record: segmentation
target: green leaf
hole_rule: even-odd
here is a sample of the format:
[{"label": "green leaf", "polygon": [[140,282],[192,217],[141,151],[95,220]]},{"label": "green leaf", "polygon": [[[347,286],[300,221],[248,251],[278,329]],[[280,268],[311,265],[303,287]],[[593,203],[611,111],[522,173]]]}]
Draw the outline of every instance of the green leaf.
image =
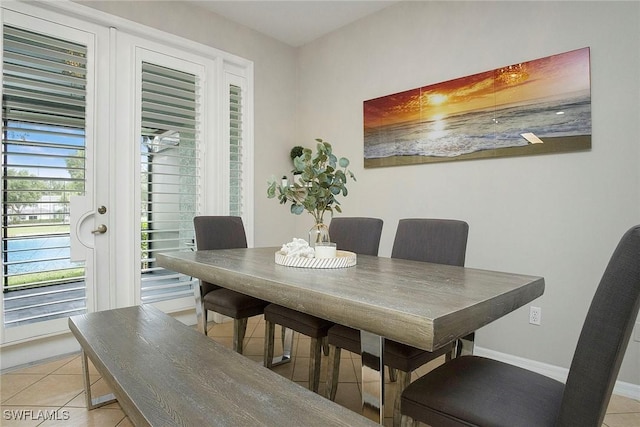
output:
[{"label": "green leaf", "polygon": [[302,155],[298,157],[294,158],[293,163],[294,163],[295,171],[301,171],[305,169],[306,164]]},{"label": "green leaf", "polygon": [[269,182],[269,186],[267,189],[267,194],[268,198],[274,198],[276,194],[276,185],[275,181],[270,183]]},{"label": "green leaf", "polygon": [[299,215],[304,212],[304,206],[296,204],[292,204],[291,207],[291,213],[298,215]]},{"label": "green leaf", "polygon": [[350,163],[348,159],[344,157],[341,157],[339,161],[339,163],[340,167],[344,168],[348,167]]}]

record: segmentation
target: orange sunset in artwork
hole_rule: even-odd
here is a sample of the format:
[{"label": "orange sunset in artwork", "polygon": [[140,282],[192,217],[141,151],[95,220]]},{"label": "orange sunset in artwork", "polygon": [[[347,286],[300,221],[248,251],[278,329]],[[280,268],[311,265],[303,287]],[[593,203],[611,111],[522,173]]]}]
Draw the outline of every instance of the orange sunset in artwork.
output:
[{"label": "orange sunset in artwork", "polygon": [[[582,137],[578,149],[590,148],[591,129],[589,47],[530,61],[370,100],[364,102],[365,166],[386,166],[375,159],[394,158],[393,164],[402,163],[402,156],[412,156],[407,163],[428,162],[431,157],[436,161],[453,160],[461,156],[465,158],[482,151],[494,150],[477,157],[524,154],[512,148],[541,144],[536,150],[549,150],[552,145],[541,146],[548,142],[575,141],[570,137]],[[505,148],[513,149],[503,154],[495,151]],[[566,151],[561,147],[554,147],[553,151]],[[417,155],[426,159],[415,159]]]}]

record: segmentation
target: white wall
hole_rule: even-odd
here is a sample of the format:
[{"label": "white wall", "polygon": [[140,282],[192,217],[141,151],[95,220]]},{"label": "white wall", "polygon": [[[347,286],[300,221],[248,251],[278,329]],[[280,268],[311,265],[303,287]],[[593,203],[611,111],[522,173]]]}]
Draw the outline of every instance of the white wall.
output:
[{"label": "white wall", "polygon": [[[266,179],[289,168],[288,151],[294,145],[312,145],[316,136],[331,141],[338,155],[349,157],[359,182],[350,185],[350,196],[343,201],[344,215],[376,216],[385,220],[380,254],[389,255],[398,219],[406,217],[443,217],[464,219],[471,225],[466,265],[545,276],[546,293],[534,303],[542,308],[542,326],[528,325],[528,308],[523,308],[478,332],[478,346],[561,367],[568,367],[588,305],[613,248],[624,231],[640,221],[640,149],[637,136],[640,131],[640,3],[629,2],[403,2],[361,20],[297,50],[193,6],[178,2],[90,2],[85,5],[245,57],[255,63],[255,184],[256,246],[278,245],[296,234],[303,237],[311,224],[310,216],[289,217],[285,207],[265,197]],[[591,47],[593,149],[587,152],[370,169],[363,169],[362,104],[364,100],[575,49]],[[635,385],[640,385],[640,343],[631,341],[619,379]]]},{"label": "white wall", "polygon": [[[640,221],[640,142],[640,2],[400,2],[301,48],[298,61],[298,141],[310,141],[319,136],[333,143],[337,155],[350,157],[358,182],[350,186],[350,194],[343,204],[344,215],[381,217],[385,220],[380,254],[389,256],[398,219],[406,217],[435,217],[464,219],[470,224],[467,266],[545,276],[546,293],[532,304],[542,307],[542,326],[528,325],[528,306],[482,329],[477,335],[477,346],[565,368],[569,366],[586,311],[610,255],[624,231]],[[591,47],[592,107],[592,150],[585,152],[368,169],[363,168],[362,101],[583,47]],[[640,343],[630,342],[619,380],[640,385]],[[301,230],[309,224],[297,223]]]}]

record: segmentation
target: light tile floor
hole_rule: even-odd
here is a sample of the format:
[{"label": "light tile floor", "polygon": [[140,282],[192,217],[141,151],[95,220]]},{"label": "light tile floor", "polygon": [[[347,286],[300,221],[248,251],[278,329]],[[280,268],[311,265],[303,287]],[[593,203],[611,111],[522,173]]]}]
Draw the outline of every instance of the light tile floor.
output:
[{"label": "light tile floor", "polygon": [[[132,425],[117,403],[91,411],[86,411],[80,356],[78,354],[7,372],[0,376],[0,392],[1,406],[0,425],[25,427],[36,426],[66,426],[127,427]],[[360,360],[358,355],[342,351],[340,378],[336,402],[355,411],[360,411]],[[604,423],[605,427],[640,427],[640,401],[613,395]],[[292,363],[273,368],[277,372],[307,388],[310,339],[295,333]],[[260,316],[249,320],[244,354],[258,363],[262,363],[264,329],[264,321]],[[209,337],[231,348],[232,334],[232,322],[209,326]],[[93,367],[91,371],[92,393],[96,396],[108,393],[108,387]],[[386,383],[387,402],[391,401],[395,384]],[[384,425],[390,426],[392,411],[391,405],[387,405]],[[420,369],[413,375],[422,375],[440,362],[435,362]],[[327,358],[323,357],[321,379],[325,379]],[[320,394],[324,393],[324,381],[320,386]],[[277,339],[276,352],[281,350]]]}]

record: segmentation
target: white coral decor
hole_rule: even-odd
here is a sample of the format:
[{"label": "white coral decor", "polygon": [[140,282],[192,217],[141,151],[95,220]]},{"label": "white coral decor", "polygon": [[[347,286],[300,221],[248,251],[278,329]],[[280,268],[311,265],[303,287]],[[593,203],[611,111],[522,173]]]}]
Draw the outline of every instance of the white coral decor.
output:
[{"label": "white coral decor", "polygon": [[315,258],[315,252],[313,248],[309,246],[308,242],[306,240],[297,238],[293,238],[292,242],[287,243],[283,244],[280,252],[287,256],[296,257]]}]

